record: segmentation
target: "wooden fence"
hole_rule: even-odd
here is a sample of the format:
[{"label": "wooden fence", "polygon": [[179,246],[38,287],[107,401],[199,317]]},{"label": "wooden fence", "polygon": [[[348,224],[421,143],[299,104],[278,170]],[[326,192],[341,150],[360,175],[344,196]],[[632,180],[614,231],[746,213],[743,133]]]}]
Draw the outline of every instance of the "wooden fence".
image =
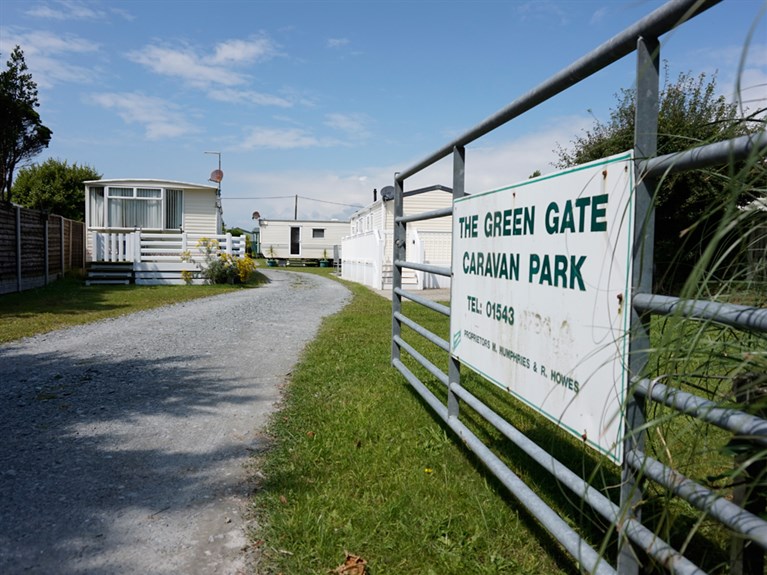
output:
[{"label": "wooden fence", "polygon": [[0,294],[21,291],[42,286],[63,276],[66,271],[85,268],[84,241],[84,223],[39,211],[3,203],[0,207]]}]

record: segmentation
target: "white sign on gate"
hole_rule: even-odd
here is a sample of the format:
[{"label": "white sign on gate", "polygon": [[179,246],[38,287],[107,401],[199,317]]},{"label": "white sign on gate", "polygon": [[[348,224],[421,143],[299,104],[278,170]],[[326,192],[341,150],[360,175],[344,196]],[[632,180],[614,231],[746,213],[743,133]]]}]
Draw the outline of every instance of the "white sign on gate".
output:
[{"label": "white sign on gate", "polygon": [[451,292],[451,353],[456,358],[618,463],[622,460],[623,410],[627,386],[628,332],[630,319],[632,242],[634,224],[633,187],[633,154],[628,152],[557,173],[455,200],[453,216],[453,276]]}]

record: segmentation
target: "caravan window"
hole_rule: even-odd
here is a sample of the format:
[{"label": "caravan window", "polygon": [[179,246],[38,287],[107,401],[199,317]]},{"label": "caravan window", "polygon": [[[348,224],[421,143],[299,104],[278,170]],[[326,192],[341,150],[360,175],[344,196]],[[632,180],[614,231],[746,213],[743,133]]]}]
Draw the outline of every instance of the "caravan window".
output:
[{"label": "caravan window", "polygon": [[107,191],[107,226],[119,228],[162,228],[162,202],[160,189],[109,187]]},{"label": "caravan window", "polygon": [[183,191],[178,189],[166,189],[166,223],[165,227],[168,229],[181,229],[183,222],[183,214],[182,205]]},{"label": "caravan window", "polygon": [[89,210],[91,226],[96,227],[103,227],[104,223],[104,187],[91,187],[89,190]]},{"label": "caravan window", "polygon": [[314,228],[313,230],[312,228],[312,238],[319,239],[323,239],[325,236],[325,230],[323,229]]},{"label": "caravan window", "polygon": [[158,188],[108,186],[110,187],[89,187],[89,226],[93,228],[109,227],[114,228],[181,229],[183,221],[183,190]]}]

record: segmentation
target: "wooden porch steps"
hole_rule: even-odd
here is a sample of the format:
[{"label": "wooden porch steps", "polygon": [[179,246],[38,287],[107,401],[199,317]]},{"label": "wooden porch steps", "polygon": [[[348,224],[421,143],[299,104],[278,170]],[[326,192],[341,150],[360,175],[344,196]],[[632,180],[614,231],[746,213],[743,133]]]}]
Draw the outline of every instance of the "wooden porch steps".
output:
[{"label": "wooden porch steps", "polygon": [[200,285],[205,282],[200,276],[200,270],[195,264],[187,262],[142,262],[133,264],[135,280],[136,285],[180,285],[191,284]]},{"label": "wooden porch steps", "polygon": [[[413,286],[418,285],[418,278],[416,272],[411,269],[404,269],[402,272],[402,286]],[[393,281],[393,264],[384,264],[382,268],[382,281],[383,285],[392,285]]]},{"label": "wooden porch steps", "polygon": [[[204,283],[204,279],[200,277],[199,269],[195,264],[184,262],[138,262],[134,263],[128,262],[92,262],[88,269],[86,285],[126,285],[130,284],[145,285],[171,285],[200,284]],[[189,272],[186,278],[184,272]]]},{"label": "wooden porch steps", "polygon": [[93,262],[89,267],[86,282],[86,286],[95,285],[127,285],[133,282],[133,268],[132,263]]}]

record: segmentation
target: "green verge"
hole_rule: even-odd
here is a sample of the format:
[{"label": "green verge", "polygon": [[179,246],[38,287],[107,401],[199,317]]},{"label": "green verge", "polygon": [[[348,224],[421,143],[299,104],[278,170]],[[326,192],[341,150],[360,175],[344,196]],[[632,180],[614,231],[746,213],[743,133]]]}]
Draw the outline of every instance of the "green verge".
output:
[{"label": "green verge", "polygon": [[171,304],[219,294],[256,285],[265,279],[257,272],[248,286],[232,285],[172,286],[85,286],[82,279],[66,278],[51,283],[44,287],[16,293],[0,295],[0,344],[18,339],[63,328],[127,314]]},{"label": "green verge", "polygon": [[[316,340],[307,347],[285,391],[284,404],[270,425],[271,447],[256,459],[255,525],[251,539],[258,550],[259,573],[326,573],[342,563],[346,550],[367,560],[370,574],[575,573],[576,564],[431,411],[390,364],[391,302],[356,284],[347,284],[353,293],[353,301],[338,314],[325,321]],[[765,372],[764,355],[752,352],[764,348],[764,338],[707,322],[684,321],[679,318],[653,318],[651,373],[681,376],[680,387],[703,395],[721,406],[733,406],[729,382],[737,373]],[[727,433],[655,405],[648,412],[647,452],[729,499],[734,463]],[[621,471],[593,450],[469,370],[463,370],[462,384],[554,457],[618,504]],[[501,459],[613,564],[617,553],[615,529],[464,404],[460,418]],[[728,559],[729,532],[702,513],[656,485],[648,484],[642,511],[647,526],[697,563],[717,572]],[[443,338],[449,337],[448,318],[406,301],[404,314]],[[446,372],[447,355],[405,327],[402,337]],[[446,399],[445,387],[403,352],[403,361],[444,404]],[[642,561],[649,573],[665,571],[645,556]],[[303,270],[327,275],[327,270]]]},{"label": "green verge", "polygon": [[[308,345],[285,391],[283,405],[268,427],[272,446],[254,462],[261,476],[253,501],[257,526],[250,535],[258,551],[259,573],[326,574],[344,561],[345,551],[366,559],[371,574],[405,574],[576,573],[577,568],[507,493],[436,419],[390,364],[391,303],[362,286],[347,283],[354,297],[346,308],[324,322],[316,339]],[[420,306],[405,304],[407,313],[418,314]]]}]

